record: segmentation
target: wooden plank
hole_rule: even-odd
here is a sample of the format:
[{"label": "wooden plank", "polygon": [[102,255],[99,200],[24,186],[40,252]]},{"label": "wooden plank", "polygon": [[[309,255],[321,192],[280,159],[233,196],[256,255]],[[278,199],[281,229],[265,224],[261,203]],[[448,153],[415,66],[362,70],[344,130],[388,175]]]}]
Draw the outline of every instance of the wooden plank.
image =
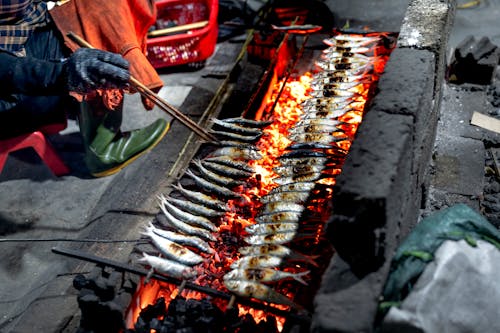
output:
[{"label": "wooden plank", "polygon": [[494,132],[500,134],[500,120],[497,119],[490,116],[485,115],[478,112],[474,112],[472,116],[471,123],[471,124]]}]

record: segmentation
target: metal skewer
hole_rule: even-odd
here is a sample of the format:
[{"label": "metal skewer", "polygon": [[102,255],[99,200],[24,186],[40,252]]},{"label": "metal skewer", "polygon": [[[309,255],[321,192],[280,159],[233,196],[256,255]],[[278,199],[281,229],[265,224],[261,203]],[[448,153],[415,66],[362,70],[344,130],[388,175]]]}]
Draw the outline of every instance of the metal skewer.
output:
[{"label": "metal skewer", "polygon": [[[181,112],[143,84],[131,75],[130,80],[131,85],[142,95],[149,99],[164,111],[166,112],[179,121],[202,138],[210,142],[211,141],[218,142],[219,140]],[[80,46],[88,48],[94,48],[92,45],[79,36],[72,32],[68,32],[67,35],[70,38]]]},{"label": "metal skewer", "polygon": [[[235,303],[251,307],[255,309],[266,311],[275,315],[293,319],[302,322],[310,323],[310,315],[306,310],[299,313],[295,313],[291,311],[284,310],[258,302],[256,302],[229,294],[212,288],[203,286],[190,282],[161,274],[153,273],[151,279],[177,285],[178,286],[183,285],[183,289],[187,289],[197,291],[216,298],[230,301],[233,297],[232,307]],[[60,248],[55,247],[51,249],[53,253],[93,263],[100,267],[109,267],[120,272],[127,272],[139,276],[146,277],[149,273],[147,270],[138,268],[106,258],[102,258],[95,255],[72,249]]]}]

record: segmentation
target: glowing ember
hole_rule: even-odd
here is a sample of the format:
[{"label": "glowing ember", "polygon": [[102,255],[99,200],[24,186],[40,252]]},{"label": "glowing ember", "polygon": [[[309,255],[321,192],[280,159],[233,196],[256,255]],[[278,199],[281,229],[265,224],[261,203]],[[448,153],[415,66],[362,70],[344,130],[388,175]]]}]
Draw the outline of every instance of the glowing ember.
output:
[{"label": "glowing ember", "polygon": [[[222,281],[234,261],[240,258],[239,247],[248,245],[243,240],[247,234],[245,228],[256,224],[256,218],[263,204],[259,201],[278,185],[277,181],[280,176],[275,171],[280,165],[280,157],[289,151],[289,147],[294,143],[289,138],[289,132],[305,114],[304,103],[312,98],[312,83],[316,76],[315,72],[307,72],[301,76],[276,83],[267,102],[263,120],[271,120],[271,124],[263,129],[263,135],[255,144],[263,157],[258,160],[253,160],[248,163],[255,171],[254,176],[243,185],[232,190],[241,194],[241,199],[226,200],[231,210],[221,217],[218,222],[217,241],[210,244],[217,251],[212,255],[204,255],[206,259],[203,263],[195,267],[199,275],[193,282],[201,286],[206,286],[219,291],[228,292]],[[331,213],[331,198],[336,178],[341,172],[342,163],[350,147],[363,116],[365,103],[370,98],[371,88],[382,71],[389,53],[381,53],[377,48],[377,56],[373,55],[372,70],[358,75],[362,83],[353,85],[343,93],[350,97],[341,96],[337,105],[345,105],[348,110],[336,116],[338,130],[330,134],[334,142],[323,151],[332,156],[321,172],[321,177],[314,180],[316,187],[311,191],[309,200],[305,206],[304,221],[300,221],[308,231],[312,232],[312,245],[318,245],[323,236],[324,223]],[[176,286],[150,282],[139,290],[138,303],[131,309],[127,323],[132,327],[140,312],[146,305],[154,303],[156,298],[163,297],[167,300],[175,299],[179,291]],[[298,288],[288,283],[279,283],[272,288],[292,300],[296,297]],[[258,322],[267,318],[269,313],[238,305],[239,315],[250,314]],[[182,297],[198,299],[205,297],[200,292],[182,291]],[[346,82],[350,80],[327,74],[324,78]],[[279,332],[283,329],[285,319],[276,317]],[[328,101],[315,106],[322,112],[327,109]],[[301,271],[300,265],[284,268],[290,272]],[[214,301],[222,310],[227,306],[220,301]],[[277,308],[286,310],[289,306],[272,304]],[[351,35],[352,40],[366,36]],[[342,41],[342,49],[346,48],[347,42]],[[301,176],[316,175],[306,173]],[[362,49],[367,49],[364,44]]]}]

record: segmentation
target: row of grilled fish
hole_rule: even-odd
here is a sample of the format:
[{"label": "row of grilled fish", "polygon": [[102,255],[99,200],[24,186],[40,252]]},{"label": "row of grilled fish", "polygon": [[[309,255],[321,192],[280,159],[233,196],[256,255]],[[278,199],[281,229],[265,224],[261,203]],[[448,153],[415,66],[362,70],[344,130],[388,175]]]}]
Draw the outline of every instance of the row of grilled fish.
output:
[{"label": "row of grilled fish", "polygon": [[233,190],[236,186],[243,184],[245,178],[251,177],[254,173],[253,169],[248,165],[248,160],[261,158],[258,150],[252,143],[262,135],[261,128],[268,124],[240,118],[231,118],[223,121],[215,120],[221,129],[212,132],[222,139],[230,139],[220,141],[217,148],[207,157],[193,162],[193,168],[188,169],[186,173],[200,190],[187,188],[179,183],[172,187],[178,195],[159,196],[159,204],[165,218],[165,228],[149,224],[145,229],[142,234],[148,238],[162,256],[157,256],[145,253],[138,261],[151,267],[158,272],[171,276],[184,279],[193,278],[196,274],[195,266],[201,264],[207,257],[215,252],[212,244],[217,240],[216,235],[218,228],[216,221],[228,212],[227,199],[240,197],[239,193]]},{"label": "row of grilled fish", "polygon": [[[245,228],[247,235],[244,239],[250,246],[240,249],[241,258],[232,264],[232,270],[224,278],[227,288],[238,294],[263,299],[269,299],[270,288],[254,282],[273,282],[275,276],[291,278],[305,284],[304,276],[310,271],[294,273],[276,270],[286,264],[285,258],[274,251],[268,251],[269,247],[289,253],[293,251],[286,245],[300,237],[308,236],[300,222],[306,209],[306,203],[318,180],[334,176],[340,172],[340,165],[347,152],[337,146],[336,142],[353,139],[342,130],[343,123],[338,119],[347,112],[361,108],[364,102],[361,86],[371,82],[370,69],[376,59],[365,54],[378,42],[378,38],[340,35],[324,41],[330,46],[317,64],[323,71],[313,76],[311,98],[302,103],[303,113],[300,120],[288,131],[288,138],[292,141],[284,154],[279,157],[280,165],[273,170],[280,176],[273,181],[279,185],[261,198],[262,208],[255,219],[256,223]],[[272,292],[274,302],[292,306],[296,306],[292,301],[283,295]],[[314,259],[300,254],[300,259],[314,265]],[[238,293],[235,280],[248,289]],[[296,252],[292,257],[298,258]]]},{"label": "row of grilled fish", "polygon": [[[313,78],[311,98],[301,104],[304,112],[299,122],[288,132],[292,143],[285,154],[279,157],[280,165],[274,170],[280,177],[274,180],[279,185],[261,199],[263,207],[256,218],[256,224],[247,227],[245,241],[249,245],[239,249],[241,257],[231,265],[231,270],[224,277],[224,285],[231,291],[241,296],[297,307],[289,298],[276,292],[267,284],[287,279],[293,279],[306,285],[304,278],[310,271],[294,272],[277,269],[287,262],[300,261],[315,265],[314,259],[296,252],[286,245],[294,240],[299,234],[300,219],[305,209],[305,204],[318,180],[335,174],[346,152],[337,146],[336,142],[350,139],[342,129],[342,123],[337,119],[347,112],[363,106],[359,86],[371,82],[370,71],[376,59],[367,55],[378,39],[370,37],[338,35],[324,42],[330,46],[317,64],[323,70]],[[200,190],[191,190],[178,184],[173,187],[183,198],[160,196],[160,206],[166,218],[169,230],[150,225],[143,231],[163,256],[144,255],[139,261],[162,273],[181,278],[190,278],[197,274],[193,266],[200,264],[214,251],[210,244],[216,240],[217,225],[212,222],[227,212],[227,200],[239,198],[241,194],[233,189],[243,183],[255,173],[247,162],[262,158],[255,144],[263,134],[263,129],[269,122],[249,120],[240,117],[220,120],[214,118],[211,133],[221,140],[215,150],[206,157],[192,162],[196,169],[188,169],[186,173]]]}]

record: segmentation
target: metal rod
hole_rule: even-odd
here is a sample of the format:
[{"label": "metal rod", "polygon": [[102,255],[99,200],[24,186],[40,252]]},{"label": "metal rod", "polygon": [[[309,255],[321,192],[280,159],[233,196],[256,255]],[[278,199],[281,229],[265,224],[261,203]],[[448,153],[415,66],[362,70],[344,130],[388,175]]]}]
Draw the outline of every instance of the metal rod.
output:
[{"label": "metal rod", "polygon": [[[209,133],[207,131],[166,101],[134,77],[131,74],[130,79],[131,85],[142,95],[150,100],[163,110],[179,121],[202,138],[208,141],[219,141],[216,137]],[[95,48],[82,38],[71,31],[66,35],[80,46],[88,48]]]},{"label": "metal rod", "polygon": [[309,37],[309,35],[306,35],[300,49],[299,50],[294,60],[294,61],[290,67],[287,71],[282,85],[280,88],[280,90],[277,95],[271,109],[270,108],[269,113],[273,113],[276,107],[283,92],[285,87],[288,80],[291,75],[292,71],[295,67],[304,50]]},{"label": "metal rod", "polygon": [[[236,299],[238,304],[265,311],[281,317],[294,318],[295,320],[307,323],[311,320],[308,313],[301,314],[297,314],[290,311],[283,310],[260,303],[245,299],[217,290],[207,287],[202,286],[183,280],[154,273],[149,276],[158,281],[174,284],[178,286],[183,284],[185,282],[184,288],[200,292],[213,297],[226,300]],[[51,249],[53,253],[93,263],[100,267],[106,266],[114,269],[120,272],[126,272],[144,277],[148,276],[149,271],[147,270],[136,268],[129,265],[105,258],[100,257],[80,251],[69,249],[57,248],[55,247]]]}]

